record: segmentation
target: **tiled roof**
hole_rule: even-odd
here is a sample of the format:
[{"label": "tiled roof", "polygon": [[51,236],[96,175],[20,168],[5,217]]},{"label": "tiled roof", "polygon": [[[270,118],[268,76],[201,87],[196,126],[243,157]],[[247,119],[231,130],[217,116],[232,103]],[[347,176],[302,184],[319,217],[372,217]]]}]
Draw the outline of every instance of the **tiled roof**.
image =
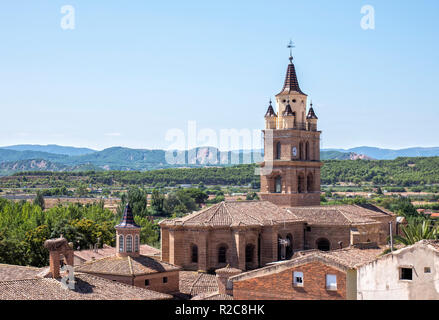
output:
[{"label": "tiled roof", "polygon": [[172,296],[165,294],[108,280],[87,274],[75,273],[75,290],[64,289],[59,280],[48,278],[39,278],[22,280],[4,281],[0,281],[0,300],[165,300],[172,299]]},{"label": "tiled roof", "polygon": [[221,294],[217,292],[214,293],[202,294],[201,294],[194,297],[190,300],[233,300],[233,296],[225,294]]},{"label": "tiled roof", "polygon": [[106,274],[126,276],[135,276],[180,270],[181,268],[167,263],[151,257],[141,255],[138,257],[129,257],[131,256],[121,257],[115,255],[113,256],[107,257],[100,259],[86,262],[81,265],[76,267],[75,270],[80,272],[96,274]]},{"label": "tiled roof", "polygon": [[265,115],[265,117],[275,117],[277,116],[272,106],[272,103],[271,100],[267,111]]},{"label": "tiled roof", "polygon": [[[94,249],[86,250],[80,250],[74,251],[74,255],[82,260],[86,261],[90,261],[94,259],[98,259],[106,257],[115,255],[116,251],[116,248],[106,245],[104,245],[103,248],[100,248],[95,251]],[[156,256],[160,255],[161,251],[160,250],[145,244],[140,245],[140,254],[147,256]]]},{"label": "tiled roof", "polygon": [[283,111],[283,116],[295,116],[295,114],[292,110],[290,104],[287,104],[287,105],[284,112]]},{"label": "tiled roof", "polygon": [[0,264],[0,281],[20,280],[27,279],[31,279],[36,277],[42,270],[41,268],[32,267],[26,266],[11,265],[5,264]]},{"label": "tiled roof", "polygon": [[124,213],[121,222],[117,225],[114,227],[119,228],[140,228],[134,221],[134,217],[133,215],[131,206],[128,204],[127,204],[124,210]]},{"label": "tiled roof", "polygon": [[239,281],[247,279],[281,272],[293,267],[310,263],[314,261],[319,261],[327,265],[329,265],[342,270],[354,269],[364,264],[374,260],[383,253],[384,248],[364,249],[360,249],[352,247],[340,249],[341,250],[328,251],[310,250],[306,252],[296,253],[291,260],[277,262],[265,267],[237,275],[230,278],[231,281]]},{"label": "tiled roof", "polygon": [[180,292],[193,296],[201,294],[218,292],[218,286],[216,276],[214,275],[189,271],[181,271],[179,275],[179,281],[180,283],[179,288]]},{"label": "tiled roof", "polygon": [[219,269],[215,270],[216,273],[220,273],[229,274],[238,273],[242,272],[242,270],[235,268],[230,267],[230,265],[227,265],[226,267]]},{"label": "tiled roof", "polygon": [[318,118],[315,113],[313,107],[311,106],[308,113],[307,118],[308,119],[318,119]]},{"label": "tiled roof", "polygon": [[236,226],[256,226],[271,225],[283,222],[298,222],[302,221],[296,215],[281,208],[267,201],[225,201],[202,210],[178,219],[160,221],[160,225],[170,226],[174,225],[191,226],[231,227]]},{"label": "tiled roof", "polygon": [[379,209],[380,208],[374,207],[377,210],[372,210],[372,207],[366,208],[355,205],[340,205],[338,206],[326,206],[304,207],[293,207],[286,209],[286,210],[291,212],[299,218],[305,220],[308,224],[323,225],[354,225],[378,223],[374,218],[390,214]]},{"label": "tiled roof", "polygon": [[294,64],[291,62],[288,66],[284,84],[282,91],[278,94],[287,94],[296,92],[301,94],[306,95],[306,94],[302,92],[299,86],[296,73]]}]

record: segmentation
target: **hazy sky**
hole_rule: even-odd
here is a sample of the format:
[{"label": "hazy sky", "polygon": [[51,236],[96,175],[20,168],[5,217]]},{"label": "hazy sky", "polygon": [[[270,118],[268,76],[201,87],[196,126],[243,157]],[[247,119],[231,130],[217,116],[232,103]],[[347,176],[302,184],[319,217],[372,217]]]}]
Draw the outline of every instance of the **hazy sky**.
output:
[{"label": "hazy sky", "polygon": [[[295,42],[294,59],[301,88],[313,100],[322,133],[322,147],[352,147],[366,145],[389,148],[417,146],[438,146],[438,59],[439,1],[304,0],[274,1],[110,1],[70,0],[58,1],[1,1],[0,8],[0,105],[1,109],[0,146],[25,143],[70,145],[100,149],[112,146],[123,146],[137,148],[167,148],[171,143],[164,140],[166,133],[174,128],[186,131],[189,121],[196,121],[198,129],[208,128],[218,132],[222,129],[262,129],[268,102],[282,87],[288,61],[287,43],[291,39]],[[375,30],[363,30],[360,25],[362,6],[370,4],[375,8]],[[64,30],[60,27],[63,5],[72,5],[75,10],[75,30]]]}]

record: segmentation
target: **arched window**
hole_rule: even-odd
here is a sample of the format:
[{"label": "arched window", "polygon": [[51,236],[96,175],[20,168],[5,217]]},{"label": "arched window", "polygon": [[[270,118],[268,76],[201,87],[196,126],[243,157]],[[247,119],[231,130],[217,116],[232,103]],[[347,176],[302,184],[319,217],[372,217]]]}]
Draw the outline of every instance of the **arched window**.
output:
[{"label": "arched window", "polygon": [[253,263],[254,257],[254,249],[255,249],[254,245],[250,244],[247,244],[245,250],[245,259],[246,263]]},{"label": "arched window", "polygon": [[307,141],[305,145],[305,159],[308,160],[310,159],[309,150],[310,152],[309,147],[309,142]]},{"label": "arched window", "polygon": [[286,259],[291,259],[293,255],[293,238],[292,234],[288,234],[286,238],[287,242],[286,251]]},{"label": "arched window", "polygon": [[219,247],[218,252],[218,263],[226,263],[227,261],[226,255],[227,251],[227,247],[224,245],[223,245]]},{"label": "arched window", "polygon": [[304,152],[303,148],[304,150],[303,146],[303,142],[300,142],[299,145],[299,159],[302,160],[303,160],[303,150]]},{"label": "arched window", "polygon": [[298,178],[298,193],[303,193],[304,191],[304,177],[301,175],[299,175]]},{"label": "arched window", "polygon": [[281,236],[279,234],[278,236],[278,261],[280,261],[284,259],[285,257],[285,255],[283,251],[284,246],[283,245],[283,240]]},{"label": "arched window", "polygon": [[328,239],[324,238],[321,238],[316,241],[317,249],[323,251],[330,251],[330,243]]},{"label": "arched window", "polygon": [[275,183],[275,193],[281,193],[282,191],[282,180],[280,176],[278,176],[277,178],[276,176]]},{"label": "arched window", "polygon": [[135,237],[135,252],[139,252],[139,237],[137,234]]},{"label": "arched window", "polygon": [[132,252],[132,237],[131,235],[127,235],[126,240],[126,252]]},{"label": "arched window", "polygon": [[277,142],[276,147],[276,159],[279,159],[277,160],[281,159],[281,143],[279,142]]},{"label": "arched window", "polygon": [[198,263],[198,249],[197,245],[192,245],[191,248],[191,262],[194,263]]},{"label": "arched window", "polygon": [[312,192],[313,190],[313,186],[314,182],[313,180],[313,176],[310,172],[307,177],[307,192]]},{"label": "arched window", "polygon": [[120,235],[119,238],[119,252],[124,252],[124,239],[123,235]]}]

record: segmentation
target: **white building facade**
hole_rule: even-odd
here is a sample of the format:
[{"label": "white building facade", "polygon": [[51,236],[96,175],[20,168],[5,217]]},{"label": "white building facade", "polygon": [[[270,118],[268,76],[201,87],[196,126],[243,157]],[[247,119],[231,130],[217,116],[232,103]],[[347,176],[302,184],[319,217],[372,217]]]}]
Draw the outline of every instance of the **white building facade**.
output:
[{"label": "white building facade", "polygon": [[415,244],[382,256],[373,261],[363,265],[357,269],[357,300],[439,300],[439,241],[434,241],[424,240]]}]

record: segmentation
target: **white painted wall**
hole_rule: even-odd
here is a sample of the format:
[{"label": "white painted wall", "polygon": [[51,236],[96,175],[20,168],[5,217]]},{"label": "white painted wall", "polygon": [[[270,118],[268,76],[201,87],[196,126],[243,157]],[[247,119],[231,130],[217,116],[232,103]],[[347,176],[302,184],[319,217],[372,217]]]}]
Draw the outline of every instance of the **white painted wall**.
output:
[{"label": "white painted wall", "polygon": [[[401,249],[363,266],[357,270],[357,296],[358,300],[423,300],[439,299],[439,252],[430,246],[422,242],[420,242],[412,246]],[[400,268],[413,266],[413,281],[400,280]],[[431,268],[431,273],[424,273],[425,266]]]}]

